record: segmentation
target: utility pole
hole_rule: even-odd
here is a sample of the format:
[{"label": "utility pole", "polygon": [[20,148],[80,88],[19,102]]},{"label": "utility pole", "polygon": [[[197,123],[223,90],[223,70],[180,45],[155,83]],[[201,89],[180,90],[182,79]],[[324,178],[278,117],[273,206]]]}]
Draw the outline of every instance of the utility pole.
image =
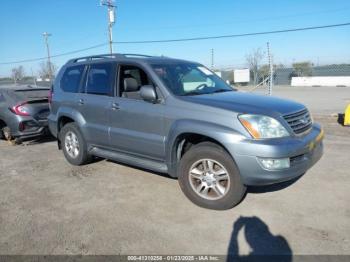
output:
[{"label": "utility pole", "polygon": [[267,50],[269,66],[269,78],[268,95],[272,96],[270,95],[272,95],[273,79],[273,66],[270,50],[270,46],[268,41],[267,44]]},{"label": "utility pole", "polygon": [[102,7],[102,5],[107,6],[108,10],[108,29],[109,41],[109,45],[110,53],[113,54],[113,43],[112,28],[115,22],[115,10],[116,6],[114,4],[114,0],[101,0],[100,3]]},{"label": "utility pole", "polygon": [[43,35],[45,41],[47,52],[48,67],[49,73],[49,78],[51,82],[52,76],[52,69],[50,53],[49,45],[48,41],[48,37],[52,35],[53,34],[47,33],[49,32],[45,32],[41,35]]},{"label": "utility pole", "polygon": [[214,67],[214,50],[212,47],[211,52],[211,68],[213,71]]}]

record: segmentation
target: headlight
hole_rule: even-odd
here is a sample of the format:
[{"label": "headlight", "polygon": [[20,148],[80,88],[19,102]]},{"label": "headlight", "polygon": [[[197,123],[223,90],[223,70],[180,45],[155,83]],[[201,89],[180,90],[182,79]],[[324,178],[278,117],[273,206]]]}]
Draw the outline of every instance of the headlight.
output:
[{"label": "headlight", "polygon": [[286,129],[282,126],[280,122],[273,118],[267,116],[259,115],[244,114],[238,117],[243,126],[244,126],[251,135],[252,137],[256,139],[263,138],[274,138],[285,137],[290,135]]}]

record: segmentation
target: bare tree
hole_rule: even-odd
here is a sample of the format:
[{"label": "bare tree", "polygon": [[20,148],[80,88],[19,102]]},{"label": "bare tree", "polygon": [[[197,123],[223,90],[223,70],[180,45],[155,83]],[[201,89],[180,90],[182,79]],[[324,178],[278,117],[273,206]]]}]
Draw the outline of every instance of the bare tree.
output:
[{"label": "bare tree", "polygon": [[15,83],[18,83],[16,82],[22,80],[25,74],[24,68],[21,64],[20,66],[13,68],[12,68],[11,72],[11,76]]},{"label": "bare tree", "polygon": [[[44,79],[49,78],[50,78],[50,73],[52,77],[54,76],[57,70],[57,66],[53,63],[45,62],[44,61],[39,64],[39,69],[38,73],[40,77]],[[51,70],[50,72],[50,68],[51,66]]]},{"label": "bare tree", "polygon": [[253,75],[253,81],[255,85],[259,83],[256,82],[258,81],[259,65],[264,56],[264,55],[263,51],[259,48],[257,49],[252,50],[252,52],[246,55],[246,60],[250,70],[252,71]]}]

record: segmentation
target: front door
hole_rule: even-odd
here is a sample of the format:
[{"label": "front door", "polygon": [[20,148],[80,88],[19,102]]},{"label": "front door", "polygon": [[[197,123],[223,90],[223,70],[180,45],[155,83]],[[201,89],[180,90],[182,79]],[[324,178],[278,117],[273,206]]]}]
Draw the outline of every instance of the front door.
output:
[{"label": "front door", "polygon": [[165,150],[164,119],[163,117],[164,107],[163,103],[152,103],[142,100],[140,96],[140,89],[142,85],[152,84],[153,82],[145,71],[138,66],[124,65],[120,65],[118,72],[118,91],[110,106],[110,144],[115,148],[123,152],[146,157],[156,160],[164,160]]}]

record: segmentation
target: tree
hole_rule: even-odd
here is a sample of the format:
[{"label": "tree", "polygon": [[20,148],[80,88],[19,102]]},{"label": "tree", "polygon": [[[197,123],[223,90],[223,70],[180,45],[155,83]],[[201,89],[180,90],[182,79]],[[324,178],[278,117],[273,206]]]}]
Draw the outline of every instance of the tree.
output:
[{"label": "tree", "polygon": [[57,70],[57,66],[56,65],[52,63],[42,61],[39,65],[39,69],[38,73],[40,77],[44,79],[49,78],[50,78],[50,65],[51,67],[51,73],[52,77],[54,76]]},{"label": "tree", "polygon": [[267,64],[265,64],[261,66],[258,70],[258,74],[260,78],[259,81],[261,81],[268,77],[270,74],[270,66]]},{"label": "tree", "polygon": [[16,83],[18,83],[16,82],[22,80],[25,74],[24,67],[20,65],[20,66],[13,68],[12,67],[11,73],[11,77],[14,81]]},{"label": "tree", "polygon": [[293,75],[300,77],[301,76],[311,76],[312,74],[312,63],[310,62],[299,62],[297,63],[293,63]]},{"label": "tree", "polygon": [[[270,68],[269,64],[265,64],[260,67],[259,66],[258,74],[260,78],[259,77],[259,81],[262,81],[268,77],[269,77],[270,73]],[[280,63],[281,64],[274,64],[273,67],[273,72],[275,76],[275,74],[277,69],[284,69],[285,67],[284,65]]]},{"label": "tree", "polygon": [[264,56],[264,54],[260,48],[258,49],[256,49],[252,50],[252,52],[246,55],[246,59],[249,69],[252,71],[253,75],[253,81],[255,85],[256,85],[258,81],[259,65]]}]

